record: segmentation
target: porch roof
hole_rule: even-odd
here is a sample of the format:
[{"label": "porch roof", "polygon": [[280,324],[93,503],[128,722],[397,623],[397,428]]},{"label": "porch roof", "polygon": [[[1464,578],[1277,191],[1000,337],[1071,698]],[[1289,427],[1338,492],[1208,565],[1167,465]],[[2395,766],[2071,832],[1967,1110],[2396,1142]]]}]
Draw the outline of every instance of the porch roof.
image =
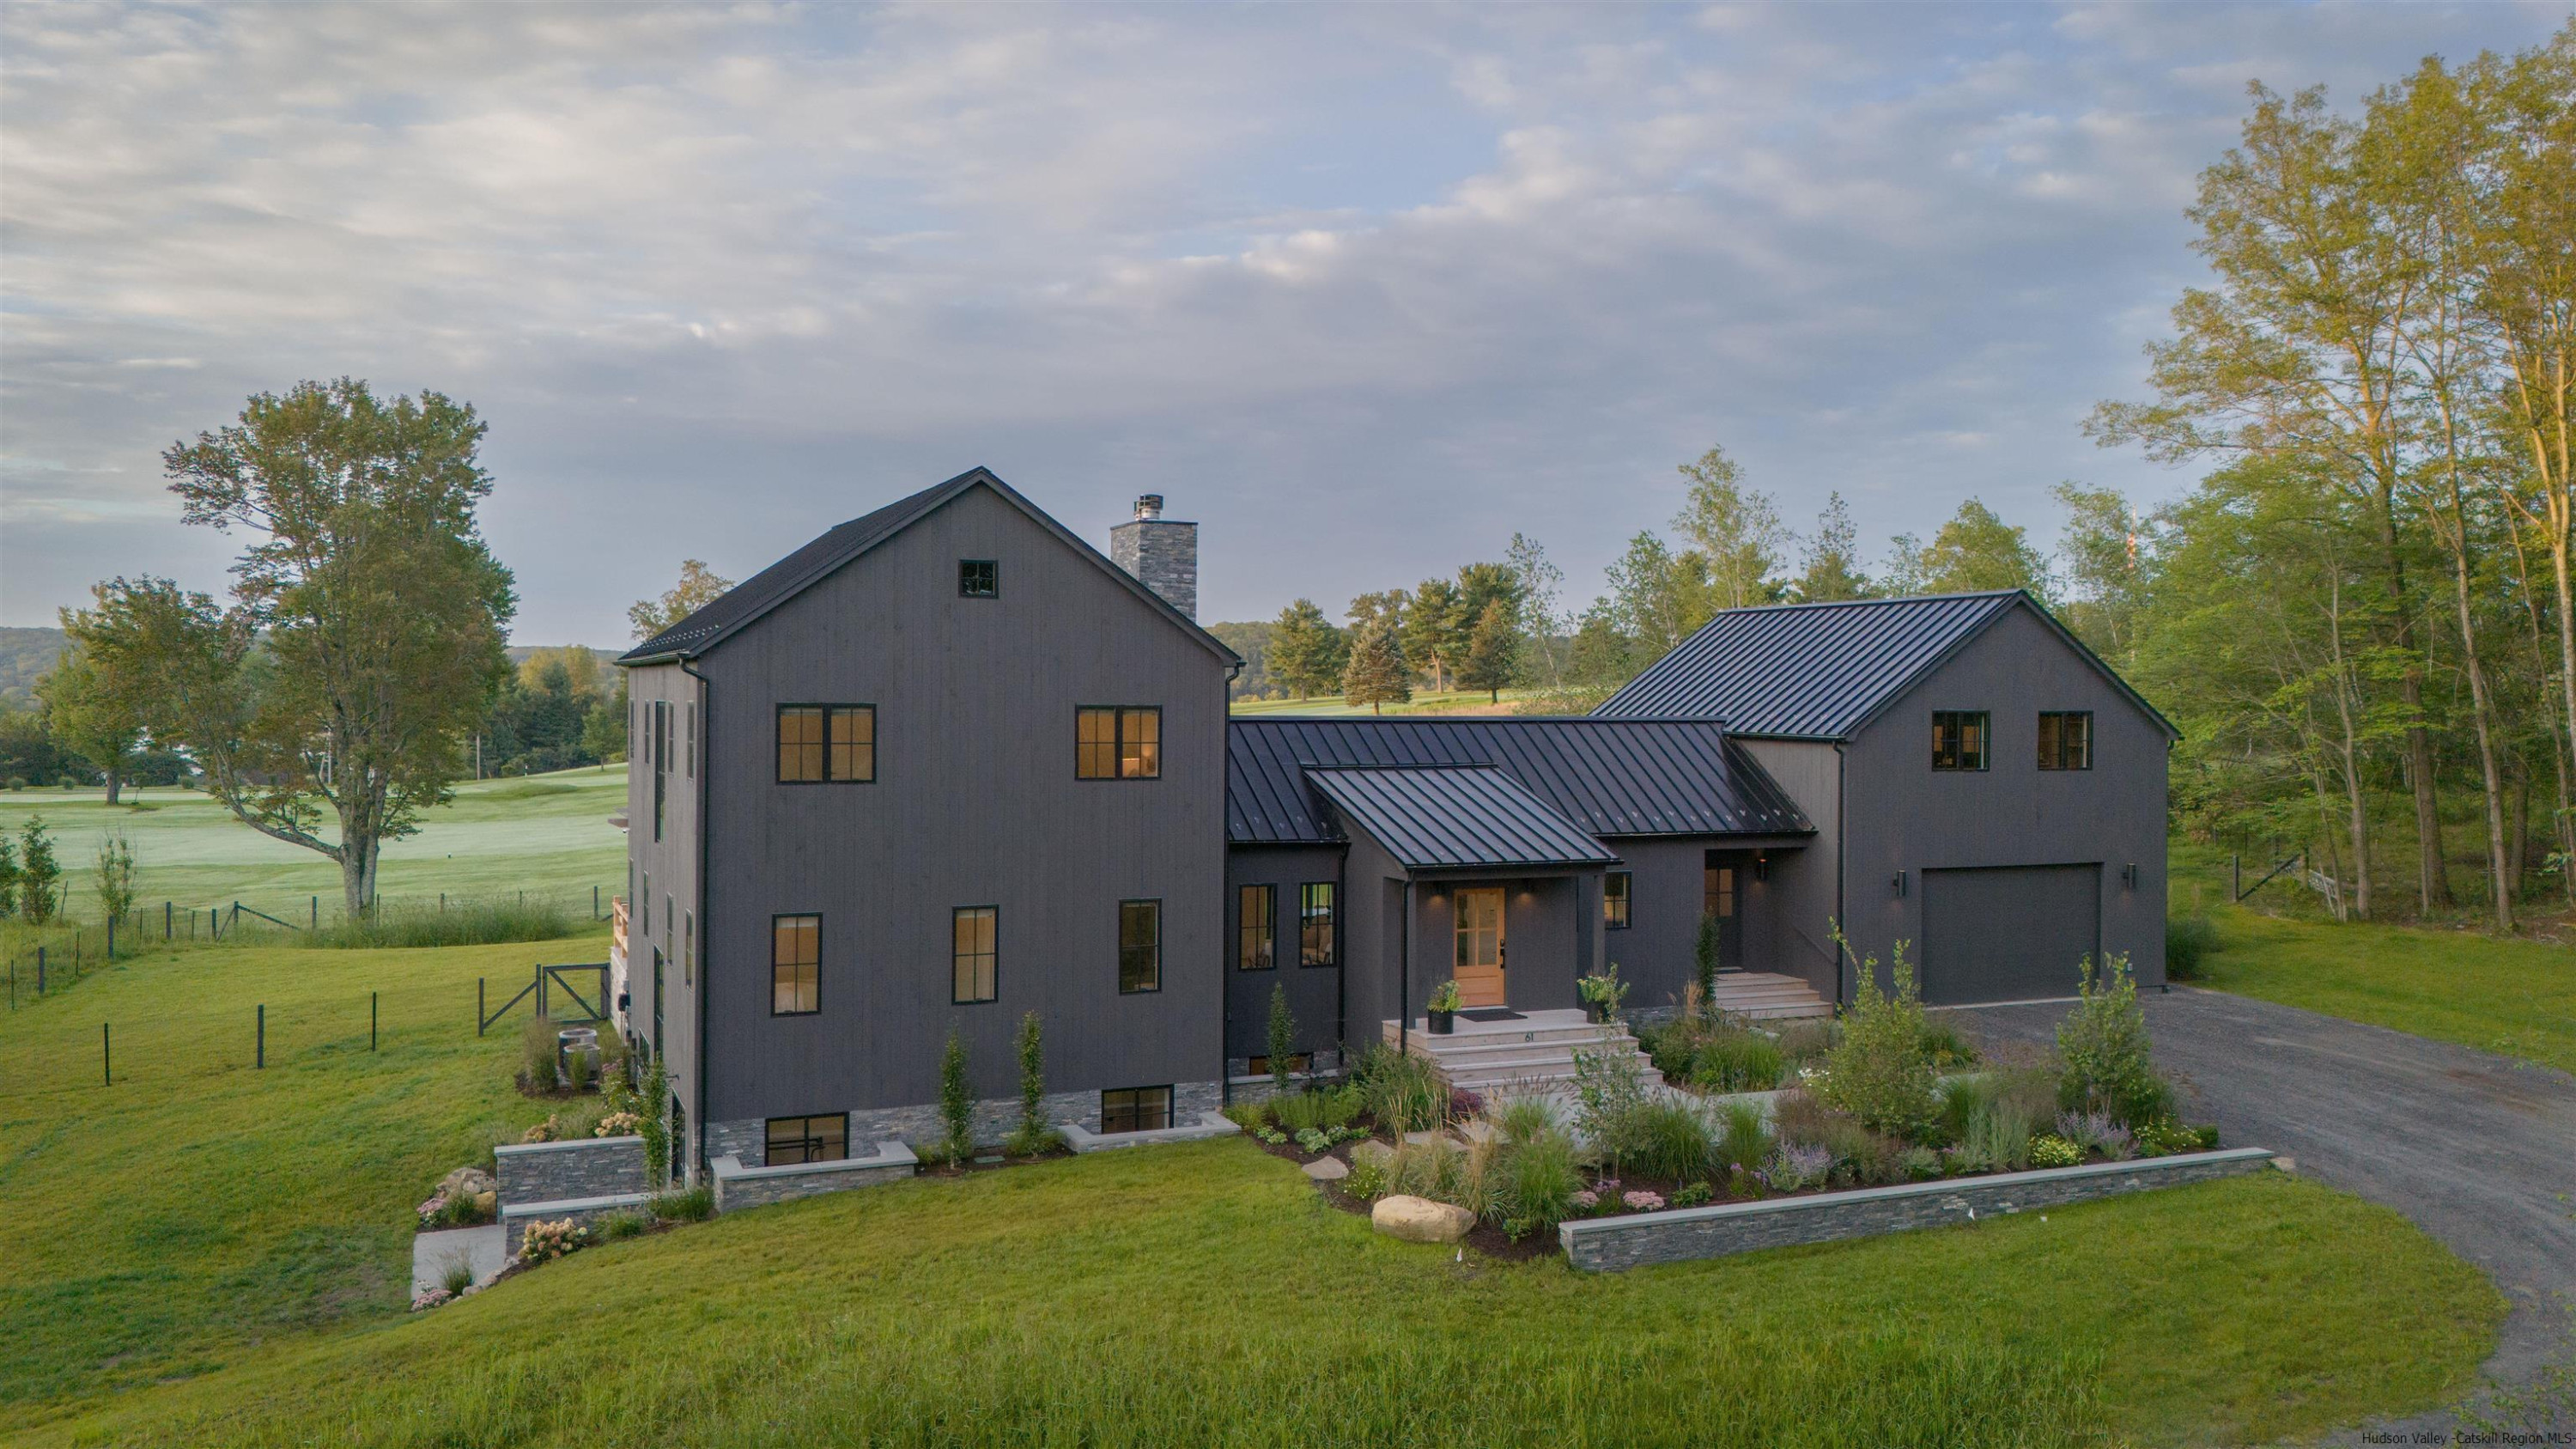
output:
[{"label": "porch roof", "polygon": [[1618,859],[1610,849],[1499,770],[1488,766],[1451,766],[1309,769],[1306,776],[1344,819],[1379,843],[1407,870],[1495,867],[1603,867]]}]

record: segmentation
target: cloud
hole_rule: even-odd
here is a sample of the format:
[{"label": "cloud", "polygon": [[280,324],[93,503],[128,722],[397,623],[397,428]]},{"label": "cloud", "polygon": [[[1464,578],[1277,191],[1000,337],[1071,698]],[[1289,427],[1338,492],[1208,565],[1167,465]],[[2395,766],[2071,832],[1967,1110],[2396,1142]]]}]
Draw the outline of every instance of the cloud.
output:
[{"label": "cloud", "polygon": [[2050,535],[2046,486],[2071,475],[2156,493],[2176,478],[2084,443],[2073,425],[2095,398],[2138,390],[2138,348],[2193,270],[2180,217],[2196,172],[2233,139],[2244,73],[2352,90],[2423,53],[2530,44],[2554,22],[2533,9],[1567,9],[841,8],[570,5],[0,9],[7,132],[0,202],[8,355],[0,376],[0,619],[40,623],[99,575],[168,568],[215,586],[226,546],[180,528],[160,489],[158,449],[232,416],[247,393],[341,372],[472,399],[492,424],[490,534],[522,574],[522,638],[614,641],[626,601],[661,588],[684,551],[739,577],[835,521],[975,462],[989,463],[1093,536],[1135,491],[1161,491],[1204,524],[1203,594],[1214,616],[1266,615],[1294,594],[1339,599],[1495,553],[1515,529],[1544,539],[1584,589],[1626,536],[1671,515],[1679,462],[1722,440],[1798,519],[1838,487],[1871,532],[1927,531],[1970,491]]}]

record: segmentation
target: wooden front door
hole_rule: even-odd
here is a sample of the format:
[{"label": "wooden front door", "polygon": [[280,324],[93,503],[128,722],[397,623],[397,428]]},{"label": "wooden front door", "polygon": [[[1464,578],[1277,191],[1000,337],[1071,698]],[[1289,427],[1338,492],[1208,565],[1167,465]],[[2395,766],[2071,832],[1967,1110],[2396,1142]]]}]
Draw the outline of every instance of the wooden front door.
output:
[{"label": "wooden front door", "polygon": [[1505,1005],[1504,891],[1498,888],[1463,889],[1456,893],[1455,951],[1453,973],[1464,1008],[1497,1007]]}]

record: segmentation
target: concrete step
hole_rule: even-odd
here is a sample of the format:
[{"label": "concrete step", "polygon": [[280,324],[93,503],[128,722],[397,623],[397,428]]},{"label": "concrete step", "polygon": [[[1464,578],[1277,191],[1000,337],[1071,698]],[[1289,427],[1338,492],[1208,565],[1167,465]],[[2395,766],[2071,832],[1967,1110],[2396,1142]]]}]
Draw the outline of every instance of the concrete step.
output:
[{"label": "concrete step", "polygon": [[1471,1065],[1492,1059],[1537,1056],[1569,1057],[1573,1051],[1636,1050],[1638,1045],[1633,1038],[1623,1034],[1604,1042],[1598,1035],[1570,1041],[1523,1042],[1518,1040],[1477,1040],[1472,1044],[1438,1044],[1438,1038],[1416,1039],[1412,1053],[1445,1064]]},{"label": "concrete step", "polygon": [[[1410,1043],[1437,1051],[1445,1051],[1492,1044],[1586,1046],[1598,1040],[1603,1030],[1602,1026],[1584,1023],[1535,1025],[1525,1030],[1505,1030],[1494,1027],[1458,1031],[1444,1036],[1430,1033],[1418,1020],[1406,1035]],[[1390,1045],[1394,1044],[1398,1032],[1391,1022],[1382,1026],[1382,1038]]]}]

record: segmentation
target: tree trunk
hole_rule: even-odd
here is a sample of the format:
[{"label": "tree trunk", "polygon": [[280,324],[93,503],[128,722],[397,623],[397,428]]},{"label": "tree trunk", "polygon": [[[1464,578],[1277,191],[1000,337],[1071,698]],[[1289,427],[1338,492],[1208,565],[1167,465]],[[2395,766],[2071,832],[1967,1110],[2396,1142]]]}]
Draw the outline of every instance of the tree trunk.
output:
[{"label": "tree trunk", "polygon": [[2330,642],[2334,653],[2335,697],[2341,734],[2339,742],[2340,772],[2345,791],[2352,848],[2354,888],[2353,911],[2360,919],[2369,920],[2372,907],[2372,876],[2370,866],[2370,835],[2349,667],[2344,660],[2340,601],[2341,583],[2339,562],[2330,593]]},{"label": "tree trunk", "polygon": [[2473,603],[2469,579],[2464,517],[2458,511],[2458,493],[2454,486],[2454,525],[2462,530],[2455,562],[2455,603],[2464,651],[2463,661],[2469,682],[2482,775],[2490,871],[2494,886],[2491,919],[2496,930],[2508,934],[2513,928],[2513,890],[2508,868],[2501,782],[2494,743],[2491,698],[2475,640]]},{"label": "tree trunk", "polygon": [[2418,844],[2419,908],[2425,916],[2450,906],[2453,900],[2445,868],[2429,734],[2423,723],[2423,658],[2415,643],[2415,629],[2394,518],[2394,463],[2377,481],[2377,521],[2399,649],[2408,657],[2400,682],[2401,699],[2409,722],[2405,732],[2406,766],[2416,821]]},{"label": "tree trunk", "polygon": [[119,803],[122,783],[120,770],[109,768],[103,772],[105,783],[105,805],[114,806]]}]

